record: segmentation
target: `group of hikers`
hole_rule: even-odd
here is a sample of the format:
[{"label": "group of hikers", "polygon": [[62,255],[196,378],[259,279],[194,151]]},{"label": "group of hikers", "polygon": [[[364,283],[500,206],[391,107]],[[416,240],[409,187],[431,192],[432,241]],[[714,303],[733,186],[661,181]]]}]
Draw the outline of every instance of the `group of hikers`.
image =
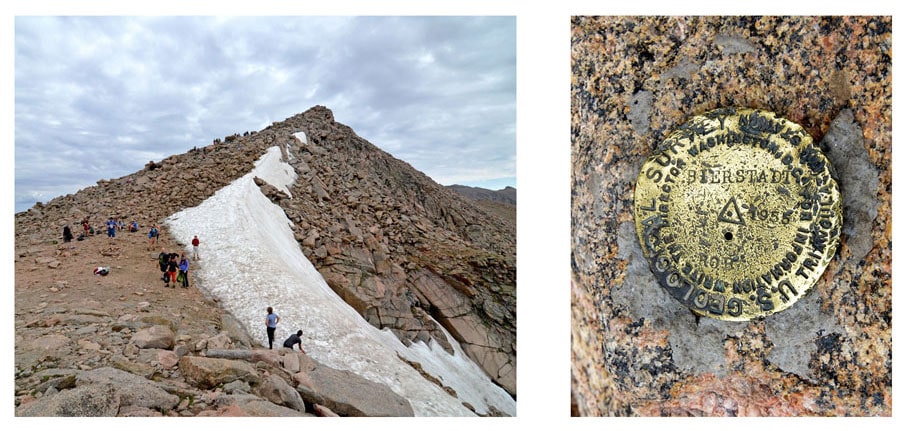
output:
[{"label": "group of hikers", "polygon": [[[178,283],[184,288],[189,288],[189,260],[184,253],[168,253],[164,247],[158,257],[158,264],[162,274],[162,278],[165,288],[170,287],[172,282],[174,289]],[[199,248],[200,242],[196,234],[191,242],[193,247],[193,260],[199,260]],[[156,227],[153,227],[148,237],[153,241],[157,238],[158,234]]]},{"label": "group of hikers", "polygon": [[[184,253],[167,252],[166,248],[162,248],[157,261],[158,266],[162,274],[161,278],[165,288],[176,288],[177,284],[184,288],[189,288],[189,260]],[[114,238],[117,230],[126,229],[130,232],[138,232],[138,223],[134,221],[126,225],[112,217],[106,222],[107,238]],[[280,320],[279,316],[275,314],[272,307],[267,307],[266,330],[268,338],[269,349],[272,349],[277,325]],[[291,334],[284,342],[283,346],[292,350],[296,345],[301,352],[305,353],[302,347],[302,330],[298,330],[295,334]],[[154,247],[161,232],[156,225],[152,225],[148,233],[149,247]],[[191,241],[193,247],[192,260],[200,260],[199,251],[200,240],[196,234]],[[94,235],[94,230],[86,218],[82,222],[84,232],[77,240],[83,240],[86,236]],[[73,238],[73,233],[68,223],[63,228],[63,242],[70,242]],[[95,269],[95,274],[106,275],[109,269],[100,267]]]},{"label": "group of hikers", "polygon": [[[95,235],[96,230],[86,217],[80,223],[83,229],[79,237],[75,237],[69,224],[66,224],[63,229],[63,242],[66,243],[70,242],[74,239],[81,241]],[[131,232],[138,232],[138,223],[134,220],[127,224],[111,216],[105,223],[106,234],[109,239],[115,238],[117,231],[121,231],[125,229]]]},{"label": "group of hikers", "polygon": [[171,287],[175,289],[178,283],[184,288],[189,288],[189,261],[183,253],[168,253],[163,247],[158,257],[158,264],[162,274],[162,278],[165,288]]}]

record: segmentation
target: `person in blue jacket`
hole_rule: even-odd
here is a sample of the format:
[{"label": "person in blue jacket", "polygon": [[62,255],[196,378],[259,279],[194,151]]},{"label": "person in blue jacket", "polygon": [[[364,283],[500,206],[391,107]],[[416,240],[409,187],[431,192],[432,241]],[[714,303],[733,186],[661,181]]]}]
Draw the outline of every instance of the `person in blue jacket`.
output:
[{"label": "person in blue jacket", "polygon": [[185,255],[181,253],[179,264],[179,274],[177,279],[181,281],[181,285],[184,289],[189,287],[188,276],[189,266],[189,262]]},{"label": "person in blue jacket", "polygon": [[268,338],[269,345],[269,349],[272,349],[275,335],[276,326],[280,319],[280,317],[275,314],[272,307],[268,307],[267,310],[268,313],[266,317],[266,326]]}]

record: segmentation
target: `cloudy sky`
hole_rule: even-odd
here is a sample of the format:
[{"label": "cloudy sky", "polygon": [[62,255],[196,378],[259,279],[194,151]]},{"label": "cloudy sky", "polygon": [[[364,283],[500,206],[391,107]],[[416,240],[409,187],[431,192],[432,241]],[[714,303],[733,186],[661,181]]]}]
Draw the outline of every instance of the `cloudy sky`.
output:
[{"label": "cloudy sky", "polygon": [[118,178],[141,169],[148,162],[210,143],[214,138],[263,128],[320,104],[332,109],[336,120],[353,128],[359,135],[443,184],[462,184],[496,189],[516,185],[516,20],[512,17],[268,17],[246,18],[180,17],[18,17],[14,19],[15,211],[95,184],[98,179]]}]

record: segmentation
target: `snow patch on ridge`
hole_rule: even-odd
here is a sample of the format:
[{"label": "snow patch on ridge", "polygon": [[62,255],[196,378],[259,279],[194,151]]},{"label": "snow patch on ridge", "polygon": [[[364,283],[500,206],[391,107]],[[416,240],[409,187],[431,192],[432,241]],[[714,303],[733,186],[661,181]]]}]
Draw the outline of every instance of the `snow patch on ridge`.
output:
[{"label": "snow patch on ridge", "polygon": [[[294,168],[282,160],[281,150],[277,147],[271,147],[267,151],[260,159],[255,162],[255,167],[253,171],[255,175],[282,191],[292,198],[289,188],[297,179],[297,174]],[[288,155],[293,153],[288,152]]]},{"label": "snow patch on ridge", "polygon": [[[516,402],[465,355],[457,343],[451,340],[456,354],[450,355],[433,341],[428,345],[420,342],[406,348],[391,331],[376,329],[333,292],[301,250],[293,235],[290,222],[281,208],[270,202],[253,182],[256,175],[289,194],[289,187],[296,179],[296,171],[281,159],[280,147],[272,147],[257,161],[253,170],[217,192],[197,207],[184,209],[165,220],[175,238],[199,236],[204,260],[193,263],[198,267],[191,268],[196,287],[219,300],[223,307],[238,319],[253,338],[267,345],[264,322],[267,307],[272,306],[280,317],[275,343],[279,348],[286,337],[300,329],[304,331],[303,344],[309,356],[330,367],[351,371],[365,378],[385,384],[410,401],[417,416],[468,416],[473,414],[461,404],[468,401],[479,413],[487,413],[490,405],[512,416],[516,416]],[[399,359],[398,354],[410,360],[421,363],[424,370],[457,392],[458,398],[454,398]],[[293,135],[305,143],[305,134],[301,132]]]}]

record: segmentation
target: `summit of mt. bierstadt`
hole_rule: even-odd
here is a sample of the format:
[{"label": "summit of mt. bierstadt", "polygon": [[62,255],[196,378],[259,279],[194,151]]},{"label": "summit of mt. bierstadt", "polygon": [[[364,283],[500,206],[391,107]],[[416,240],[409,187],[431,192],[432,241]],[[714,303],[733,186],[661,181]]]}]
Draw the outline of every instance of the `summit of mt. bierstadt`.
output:
[{"label": "summit of mt. bierstadt", "polygon": [[[317,106],[259,131],[238,133],[146,165],[142,170],[42,203],[15,215],[15,396],[16,416],[454,416],[516,415],[516,229],[513,204],[489,201],[486,194],[444,187],[335,122],[331,110]],[[186,287],[163,283],[160,254],[185,254],[189,266]],[[265,333],[267,306],[280,316],[272,349]],[[111,217],[124,224],[110,239],[105,224]],[[282,344],[299,330],[301,342],[292,349]],[[67,224],[74,238],[64,243],[62,231]],[[201,240],[197,259],[191,242],[196,235]],[[161,233],[153,241],[148,234],[154,225]]]}]

